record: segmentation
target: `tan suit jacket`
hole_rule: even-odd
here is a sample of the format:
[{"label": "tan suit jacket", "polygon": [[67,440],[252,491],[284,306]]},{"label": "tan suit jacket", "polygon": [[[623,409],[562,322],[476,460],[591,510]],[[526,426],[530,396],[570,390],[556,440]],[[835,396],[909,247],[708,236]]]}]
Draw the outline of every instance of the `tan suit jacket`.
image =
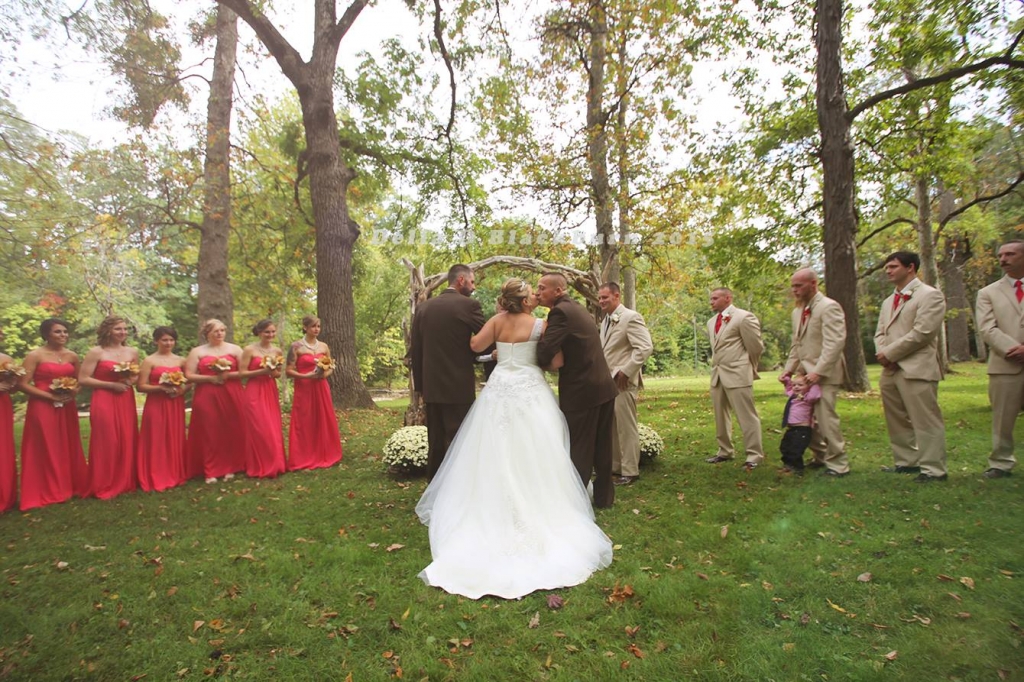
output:
[{"label": "tan suit jacket", "polygon": [[642,384],[642,369],[644,362],[653,354],[653,345],[650,333],[641,314],[620,304],[608,317],[607,332],[603,323],[601,327],[601,340],[603,350],[612,378],[620,371],[629,378],[629,390],[635,393]]},{"label": "tan suit jacket", "polygon": [[876,351],[883,353],[891,361],[897,363],[907,378],[930,381],[940,381],[944,374],[939,347],[939,334],[944,318],[946,308],[944,295],[938,290],[915,278],[902,292],[911,295],[910,299],[901,303],[896,311],[892,311],[894,293],[883,301],[874,340]]},{"label": "tan suit jacket", "polygon": [[759,378],[757,367],[764,348],[761,336],[759,320],[751,313],[731,305],[723,312],[723,322],[718,334],[714,333],[717,315],[710,318],[707,324],[708,332],[712,342],[712,363],[711,386],[721,385],[726,388],[734,388],[752,386],[753,381]]},{"label": "tan suit jacket", "polygon": [[1024,342],[1024,305],[1017,302],[1012,278],[1007,276],[980,290],[977,296],[976,309],[977,327],[983,339],[991,350],[988,360],[988,374],[1018,374],[1024,371],[1024,364],[1005,359],[1006,353],[1012,348]]},{"label": "tan suit jacket", "polygon": [[818,292],[809,303],[810,315],[802,325],[804,306],[797,306],[792,313],[792,345],[784,371],[791,374],[801,367],[806,374],[816,373],[821,377],[819,384],[841,385],[846,379],[846,367],[844,350],[847,333],[843,309],[837,302]]}]

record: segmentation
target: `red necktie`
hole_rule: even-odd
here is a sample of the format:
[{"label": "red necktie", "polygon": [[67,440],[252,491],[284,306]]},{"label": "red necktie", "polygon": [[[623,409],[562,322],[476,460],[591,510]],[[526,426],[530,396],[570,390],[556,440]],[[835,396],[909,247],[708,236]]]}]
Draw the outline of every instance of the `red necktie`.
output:
[{"label": "red necktie", "polygon": [[[716,319],[715,328],[714,327],[715,334],[718,334],[721,328],[722,324],[723,317],[721,313],[719,313]],[[1020,290],[1018,287],[1018,292],[1020,295]]]},{"label": "red necktie", "polygon": [[902,294],[898,292],[894,294],[894,300],[892,310],[894,312],[897,310],[902,300],[904,302],[910,299],[910,294]]},{"label": "red necktie", "polygon": [[801,318],[800,328],[803,329],[807,322],[807,321],[811,315],[811,309],[808,307],[804,307]]},{"label": "red necktie", "polygon": [[1022,280],[1016,280],[1014,285],[1016,290],[1016,298],[1019,304],[1024,298],[1024,288],[1022,288]]}]

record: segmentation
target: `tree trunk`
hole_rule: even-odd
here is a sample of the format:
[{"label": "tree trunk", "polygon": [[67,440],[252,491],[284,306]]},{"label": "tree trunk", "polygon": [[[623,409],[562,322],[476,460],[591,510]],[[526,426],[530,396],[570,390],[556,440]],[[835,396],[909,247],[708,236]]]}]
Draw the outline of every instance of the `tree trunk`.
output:
[{"label": "tree trunk", "polygon": [[619,44],[618,55],[619,67],[617,71],[617,89],[620,97],[620,101],[616,116],[616,122],[618,189],[618,242],[620,246],[617,255],[620,273],[618,278],[622,291],[622,302],[629,309],[636,310],[636,274],[632,262],[632,249],[628,246],[632,231],[631,214],[632,205],[630,191],[629,135],[627,118],[630,102],[627,75],[628,74],[626,36],[624,32]]},{"label": "tree trunk", "polygon": [[355,176],[355,172],[345,164],[340,155],[340,141],[333,100],[333,85],[334,59],[318,61],[314,57],[309,74],[308,88],[298,88],[305,132],[310,194],[317,236],[317,310],[323,326],[322,338],[331,348],[338,367],[330,379],[332,398],[335,405],[341,407],[373,408],[374,403],[359,374],[355,340],[355,313],[352,280],[352,262],[354,246],[360,230],[350,218],[347,205],[347,188]]},{"label": "tree trunk", "polygon": [[921,263],[920,277],[927,285],[936,286],[938,281],[938,271],[935,253],[935,244],[932,226],[932,218],[930,188],[929,178],[921,176],[915,179],[915,201],[917,205],[917,225],[919,252]]},{"label": "tree trunk", "polygon": [[591,191],[596,223],[596,231],[601,261],[601,280],[606,281],[616,280],[619,276],[617,248],[612,219],[612,200],[608,173],[607,150],[608,146],[606,118],[604,108],[605,70],[607,55],[607,19],[602,1],[592,3],[590,10],[590,53],[587,111],[586,115],[588,139],[588,160],[591,177]]},{"label": "tree trunk", "polygon": [[949,361],[962,362],[970,359],[970,319],[972,308],[968,300],[964,278],[964,270],[970,257],[969,243],[960,235],[955,233],[946,237],[944,241],[944,259],[941,265],[947,306],[947,344]]},{"label": "tree trunk", "polygon": [[227,340],[233,340],[233,296],[228,276],[229,242],[231,219],[231,199],[229,145],[237,39],[237,14],[226,6],[219,5],[217,11],[214,67],[208,103],[206,146],[204,169],[204,203],[198,261],[198,314],[201,322],[213,318],[222,320],[227,328]]},{"label": "tree trunk", "polygon": [[846,319],[847,335],[845,353],[848,375],[846,389],[865,392],[869,386],[860,331],[859,313],[857,305],[856,238],[858,223],[855,206],[854,160],[847,103],[845,98],[841,57],[843,0],[818,0],[816,11],[816,102],[821,141],[820,153],[823,173],[823,234],[826,284],[829,295],[843,307]]}]

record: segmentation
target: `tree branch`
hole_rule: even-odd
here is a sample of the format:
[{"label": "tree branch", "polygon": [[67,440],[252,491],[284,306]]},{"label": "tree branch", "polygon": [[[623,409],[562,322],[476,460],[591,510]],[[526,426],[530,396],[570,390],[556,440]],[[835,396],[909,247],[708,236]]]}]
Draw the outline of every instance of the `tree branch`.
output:
[{"label": "tree branch", "polygon": [[[950,81],[1000,65],[1016,69],[1024,69],[1024,60],[1010,58],[1010,50],[1005,54],[992,57],[970,64],[952,69],[936,75],[924,78],[875,94],[849,110],[846,115],[847,120],[851,122],[862,112],[886,100],[924,88]],[[1011,47],[1011,51],[1018,43],[1022,37],[1019,32]]]},{"label": "tree branch", "polygon": [[916,225],[913,220],[902,218],[896,218],[877,228],[862,239],[857,244],[857,248],[859,248],[872,238],[892,227],[898,224],[907,224],[912,226]]},{"label": "tree branch", "polygon": [[283,36],[268,18],[253,7],[250,0],[215,0],[220,4],[234,11],[256,34],[264,46],[277,61],[286,77],[291,81],[294,86],[299,87],[306,65],[301,56]]},{"label": "tree branch", "polygon": [[1016,179],[1001,191],[990,195],[981,195],[954,210],[941,220],[939,224],[939,231],[952,219],[964,213],[972,207],[998,199],[1008,195],[1024,182],[1024,170],[1018,174]]}]

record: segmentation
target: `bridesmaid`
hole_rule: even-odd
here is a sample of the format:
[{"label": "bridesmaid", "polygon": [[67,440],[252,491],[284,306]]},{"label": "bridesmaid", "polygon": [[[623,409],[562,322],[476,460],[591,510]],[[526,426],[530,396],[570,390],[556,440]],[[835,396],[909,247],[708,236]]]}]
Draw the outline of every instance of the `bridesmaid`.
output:
[{"label": "bridesmaid", "polygon": [[[14,440],[13,406],[9,394],[17,388],[18,378],[13,372],[14,363],[12,357],[0,352],[0,512],[15,508],[17,501],[16,462]],[[0,329],[0,340],[3,340],[3,333]]]},{"label": "bridesmaid", "polygon": [[289,471],[333,466],[342,459],[342,451],[339,429],[330,394],[327,378],[333,373],[333,369],[324,370],[316,364],[322,357],[331,358],[328,345],[317,339],[322,326],[318,317],[305,316],[302,323],[305,336],[291,345],[286,374],[294,380],[294,392],[289,431]]},{"label": "bridesmaid", "polygon": [[40,332],[45,344],[27,354],[24,363],[25,375],[21,377],[19,388],[29,396],[21,447],[21,511],[69,500],[72,496],[85,497],[89,496],[89,470],[82,448],[75,397],[78,388],[56,392],[51,391],[51,385],[57,378],[74,379],[78,373],[79,360],[76,354],[66,348],[69,335],[67,322],[50,317],[41,323]]},{"label": "bridesmaid", "polygon": [[225,341],[226,327],[220,320],[211,319],[202,324],[201,334],[207,343],[192,349],[185,361],[185,376],[195,387],[187,444],[190,461],[190,472],[200,467],[207,483],[215,483],[220,476],[229,481],[235,473],[246,470],[247,440],[244,419],[244,397],[239,374],[242,349],[236,345]]},{"label": "bridesmaid", "polygon": [[173,353],[179,335],[172,327],[161,326],[154,329],[153,336],[158,351],[147,357],[140,368],[138,390],[147,395],[142,420],[136,457],[140,486],[144,491],[162,491],[180,485],[193,475],[200,475],[201,469],[191,472],[187,470],[186,428],[184,395],[188,384],[161,383],[162,376],[178,372],[184,377],[185,359]]},{"label": "bridesmaid", "polygon": [[283,363],[272,368],[265,367],[266,363],[282,357],[282,350],[274,344],[277,331],[272,319],[263,319],[252,328],[252,333],[259,339],[258,343],[247,345],[243,351],[241,376],[246,379],[245,399],[249,424],[249,437],[246,461],[246,474],[251,477],[276,477],[285,471],[285,457],[282,422],[277,382],[283,370]]},{"label": "bridesmaid", "polygon": [[93,389],[90,410],[89,464],[92,494],[101,499],[109,499],[135,489],[137,485],[135,458],[138,424],[138,417],[133,386],[138,376],[138,351],[126,345],[129,332],[126,319],[116,316],[107,316],[97,329],[98,345],[89,350],[83,359],[78,378],[80,385]]}]

